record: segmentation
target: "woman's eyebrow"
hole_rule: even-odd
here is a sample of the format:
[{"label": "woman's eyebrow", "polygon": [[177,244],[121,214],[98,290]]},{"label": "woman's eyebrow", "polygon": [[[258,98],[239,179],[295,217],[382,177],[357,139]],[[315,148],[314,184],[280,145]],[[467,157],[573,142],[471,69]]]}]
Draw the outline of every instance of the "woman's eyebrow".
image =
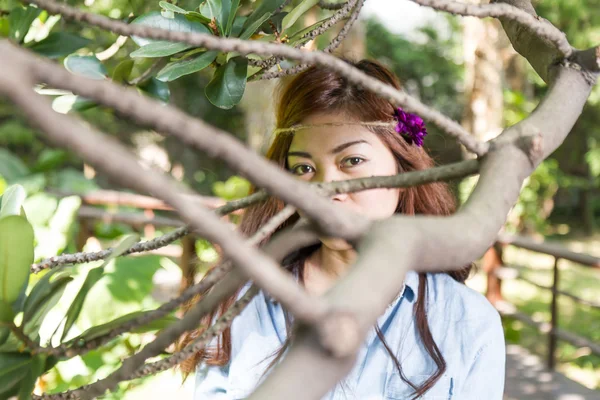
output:
[{"label": "woman's eyebrow", "polygon": [[342,144],[337,146],[330,151],[330,154],[335,154],[340,152],[347,148],[356,144],[365,143],[371,145],[368,141],[364,140],[360,139],[362,140],[358,140],[345,143]]},{"label": "woman's eyebrow", "polygon": [[289,157],[291,156],[295,156],[312,159],[312,157],[310,153],[298,151],[293,151],[295,152],[288,152],[287,156]]},{"label": "woman's eyebrow", "polygon": [[[364,143],[371,145],[368,141],[364,140],[360,139],[362,140],[359,140],[347,142],[337,146],[330,151],[330,154],[335,154],[340,152],[349,147],[357,144]],[[312,159],[312,158],[311,154],[307,152],[297,151],[292,151],[287,154],[288,157],[292,156],[296,156],[305,158]]]}]

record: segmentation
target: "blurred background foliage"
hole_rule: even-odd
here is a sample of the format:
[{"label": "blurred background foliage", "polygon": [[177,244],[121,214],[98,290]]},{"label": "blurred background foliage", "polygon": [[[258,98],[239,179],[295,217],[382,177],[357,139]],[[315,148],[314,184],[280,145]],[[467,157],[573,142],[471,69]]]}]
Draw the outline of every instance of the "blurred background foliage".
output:
[{"label": "blurred background foliage", "polygon": [[[249,68],[234,54],[209,54],[203,50],[125,38],[82,24],[74,23],[11,0],[0,0],[0,34],[66,66],[70,71],[131,86],[231,134],[261,152],[268,143],[272,120],[267,118],[257,129],[253,124],[255,114],[273,114],[270,82],[245,82],[257,69]],[[9,185],[22,184],[27,196],[23,207],[35,233],[35,261],[58,254],[107,248],[134,232],[149,240],[174,228],[116,221],[111,215],[122,213],[147,217],[149,212],[134,206],[95,205],[104,215],[83,224],[81,196],[103,189],[125,191],[81,161],[77,154],[54,147],[36,133],[13,105],[0,98],[0,195]],[[596,226],[600,213],[600,86],[596,86],[577,124],[563,145],[528,178],[519,200],[508,217],[506,231],[559,240],[574,250],[600,255],[600,234]],[[406,91],[454,119],[463,120],[470,101],[466,93],[465,40],[463,19],[441,15],[406,35],[396,34],[375,18],[361,18],[338,54],[369,57],[380,61],[397,73]],[[242,177],[237,176],[223,163],[194,151],[184,144],[134,124],[111,110],[66,92],[38,86],[37,91],[48,96],[57,112],[74,113],[131,148],[143,163],[163,171],[208,198],[230,200],[246,196],[251,185]],[[104,269],[104,274],[88,293],[83,308],[68,337],[135,311],[154,309],[177,290],[188,271],[181,271],[177,254],[151,254],[112,260]],[[56,365],[38,384],[43,391],[57,392],[87,384],[110,373],[126,355],[134,354],[154,332],[122,335],[103,348]],[[66,0],[67,4],[135,24],[150,18],[170,18],[180,22],[181,29],[210,30],[208,0],[186,0],[167,2],[132,0]],[[583,49],[600,42],[600,0],[548,0],[534,2],[538,12],[566,32],[572,44]],[[511,55],[521,65],[520,74],[501,77],[502,126],[514,124],[529,115],[548,89],[524,61]],[[219,20],[219,34],[246,35],[256,40],[274,40],[274,34],[253,10],[275,9],[282,0],[241,0],[236,18]],[[571,376],[586,376],[581,382],[591,387],[600,387],[600,359],[561,344],[560,357]],[[93,265],[73,266],[71,281],[56,307],[49,311],[39,331],[52,336]],[[439,164],[463,159],[463,150],[432,125],[426,144]],[[145,398],[174,375],[166,373],[156,377],[125,383],[107,398]],[[572,309],[568,327],[598,341],[600,316],[587,309]],[[530,314],[547,312],[547,300],[542,293],[510,289],[511,300]],[[313,6],[294,21],[279,19],[276,23],[289,23],[288,37],[332,13]],[[218,259],[219,250],[200,238],[194,244],[201,272]],[[537,335],[510,321],[506,325],[508,339],[528,345],[537,341]],[[597,274],[588,276],[572,270],[567,280],[575,292],[588,289],[579,287],[582,281],[600,288]],[[540,267],[540,274],[550,273],[544,262],[517,252],[508,257]],[[473,185],[473,179],[452,183],[459,199],[465,199]],[[329,32],[311,44],[312,48],[324,48],[334,33]],[[236,86],[237,96],[225,97],[219,88],[227,84]],[[152,210],[150,217],[175,217],[169,210]],[[31,275],[28,291],[45,275]],[[289,12],[303,2],[293,0],[283,11]],[[596,321],[582,327],[579,320]],[[164,285],[167,295],[159,291]]]}]

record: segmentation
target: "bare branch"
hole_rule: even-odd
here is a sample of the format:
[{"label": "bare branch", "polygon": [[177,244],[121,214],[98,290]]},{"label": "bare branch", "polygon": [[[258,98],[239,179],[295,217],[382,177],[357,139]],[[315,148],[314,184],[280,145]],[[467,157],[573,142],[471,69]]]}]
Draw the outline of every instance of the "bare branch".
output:
[{"label": "bare branch", "polygon": [[[323,51],[326,53],[333,53],[334,50],[337,49],[348,33],[359,15],[365,0],[359,0],[350,17],[334,39],[331,42]],[[267,72],[259,76],[257,79],[273,79],[289,75],[293,75],[306,69],[311,65],[305,64],[301,64],[296,66],[279,71],[273,72]]]},{"label": "bare branch", "polygon": [[[286,45],[217,37],[207,34],[169,31],[136,24],[128,24],[102,16],[79,11],[63,4],[58,4],[51,0],[23,0],[27,3],[36,4],[40,7],[52,13],[60,13],[63,18],[86,22],[92,25],[123,35],[131,36],[133,35],[147,38],[187,43],[198,47],[202,47],[229,52],[237,52],[243,55],[256,54],[268,56],[272,55],[281,56],[309,64],[316,64],[325,66],[347,78],[351,82],[374,92],[394,104],[401,105],[409,111],[418,113],[421,117],[434,123],[450,135],[455,137],[470,151],[480,156],[484,155],[488,149],[487,143],[480,142],[459,124],[441,113],[426,106],[416,99],[403,92],[399,91],[375,78],[369,76],[343,61],[331,55],[318,51],[308,52],[292,48]],[[37,72],[41,77],[50,78],[54,72],[44,72],[41,67]],[[107,90],[107,82],[97,81],[98,87]],[[348,232],[356,231],[352,226],[348,226]],[[93,89],[95,100],[100,100]],[[61,86],[59,82],[54,82],[56,86]],[[89,82],[89,87],[96,86]],[[310,214],[307,209],[299,207]],[[240,161],[246,157],[239,157]],[[241,170],[238,165],[236,169]],[[256,169],[253,165],[252,170]]]},{"label": "bare branch", "polygon": [[[246,244],[240,236],[211,212],[199,206],[180,193],[190,194],[188,190],[175,185],[174,181],[163,174],[157,173],[148,174],[138,163],[133,155],[121,145],[90,127],[86,127],[68,115],[61,115],[54,112],[47,100],[31,91],[32,82],[27,80],[27,72],[37,68],[25,52],[5,42],[0,44],[6,59],[11,60],[0,78],[0,92],[5,94],[25,112],[31,123],[39,127],[54,142],[74,151],[117,182],[145,193],[150,193],[172,205],[189,224],[204,237],[220,245],[226,255],[258,285],[291,310],[301,320],[315,320],[324,312],[318,300],[308,294],[270,258],[260,251]],[[308,188],[312,195],[329,203],[312,190]]]},{"label": "bare branch", "polygon": [[410,0],[417,4],[458,15],[480,17],[501,17],[507,20],[513,21],[529,29],[541,38],[545,39],[554,44],[557,50],[561,53],[563,58],[569,57],[572,53],[573,49],[566,38],[564,33],[555,27],[547,20],[537,17],[532,7],[531,9],[532,13],[508,4],[475,4],[463,3],[453,0]]},{"label": "bare branch", "polygon": [[596,74],[600,73],[600,46],[599,46],[582,51],[576,51],[573,56],[571,60],[577,64],[581,66],[587,71],[591,73]]}]

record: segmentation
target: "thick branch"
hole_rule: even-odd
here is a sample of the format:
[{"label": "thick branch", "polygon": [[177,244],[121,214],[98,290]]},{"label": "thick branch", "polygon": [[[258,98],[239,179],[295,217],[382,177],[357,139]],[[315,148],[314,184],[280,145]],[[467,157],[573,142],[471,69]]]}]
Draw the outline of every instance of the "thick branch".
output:
[{"label": "thick branch", "polygon": [[308,294],[271,259],[258,250],[246,244],[240,236],[211,212],[201,207],[182,194],[190,194],[186,189],[177,187],[173,181],[162,174],[156,173],[149,174],[137,162],[135,156],[115,141],[98,132],[79,123],[70,116],[57,114],[51,108],[48,100],[31,91],[32,84],[28,84],[26,72],[33,67],[27,60],[26,54],[4,43],[4,56],[13,62],[7,64],[0,79],[0,92],[4,93],[23,110],[33,124],[38,126],[52,141],[74,151],[91,164],[125,186],[133,188],[143,193],[150,193],[172,205],[189,224],[204,237],[220,245],[226,256],[238,266],[258,285],[291,310],[296,310],[295,315],[300,319],[314,320],[324,311],[317,300]]},{"label": "thick branch", "polygon": [[[579,116],[591,90],[590,78],[574,67],[547,66],[554,79],[546,97],[532,115],[517,125],[506,130],[501,136],[523,137],[523,132],[540,133],[541,149],[535,155],[523,151],[518,143],[506,144],[492,149],[482,161],[480,177],[474,192],[464,207],[451,217],[399,216],[376,223],[360,243],[358,260],[349,273],[325,296],[333,307],[343,307],[355,315],[360,325],[360,333],[363,337],[399,291],[406,271],[412,268],[422,271],[433,271],[457,269],[482,255],[494,241],[511,207],[517,200],[523,181],[543,159],[556,149],[568,134]],[[336,358],[324,350],[314,329],[308,328],[298,332],[296,339],[283,360],[252,395],[249,399],[282,398],[289,400],[319,399],[338,381],[350,371],[354,361],[353,357]],[[533,49],[531,57],[539,53]],[[358,297],[356,293],[369,293]],[[516,38],[508,32],[512,41]],[[310,387],[304,384],[310,380]]]},{"label": "thick branch", "polygon": [[[479,141],[459,124],[441,113],[426,106],[411,96],[367,75],[345,62],[331,55],[317,51],[309,52],[295,49],[285,45],[218,37],[207,34],[179,32],[153,28],[137,24],[128,24],[98,15],[83,12],[62,4],[58,4],[51,0],[23,0],[28,3],[32,3],[52,13],[61,14],[63,18],[86,22],[93,25],[121,35],[141,37],[187,43],[197,47],[203,47],[228,52],[237,52],[243,55],[256,54],[267,56],[274,55],[296,60],[308,64],[316,64],[325,66],[347,78],[351,82],[374,92],[396,105],[400,105],[409,111],[418,113],[421,117],[434,123],[450,135],[455,137],[470,151],[480,156],[484,155],[488,149],[488,145]],[[41,67],[39,71],[40,76],[50,78],[51,73],[45,73]],[[103,86],[108,82],[96,81],[94,85],[101,83],[102,90],[106,90],[109,86]],[[55,86],[61,87],[60,82],[55,82]],[[348,226],[349,233],[354,229]],[[237,155],[240,160],[246,158]],[[172,118],[169,122],[178,121]],[[90,97],[99,100],[97,96]],[[251,169],[258,169],[253,165]]]}]

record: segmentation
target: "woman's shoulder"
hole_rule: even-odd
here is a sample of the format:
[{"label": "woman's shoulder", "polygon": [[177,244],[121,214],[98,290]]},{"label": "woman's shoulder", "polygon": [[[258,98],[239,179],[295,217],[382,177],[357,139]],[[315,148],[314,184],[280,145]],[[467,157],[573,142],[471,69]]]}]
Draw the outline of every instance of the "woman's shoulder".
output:
[{"label": "woman's shoulder", "polygon": [[463,283],[456,281],[452,277],[445,273],[433,273],[427,274],[428,288],[428,305],[431,310],[444,316],[445,320],[458,321],[475,321],[500,323],[500,316],[498,312],[485,296]]}]

